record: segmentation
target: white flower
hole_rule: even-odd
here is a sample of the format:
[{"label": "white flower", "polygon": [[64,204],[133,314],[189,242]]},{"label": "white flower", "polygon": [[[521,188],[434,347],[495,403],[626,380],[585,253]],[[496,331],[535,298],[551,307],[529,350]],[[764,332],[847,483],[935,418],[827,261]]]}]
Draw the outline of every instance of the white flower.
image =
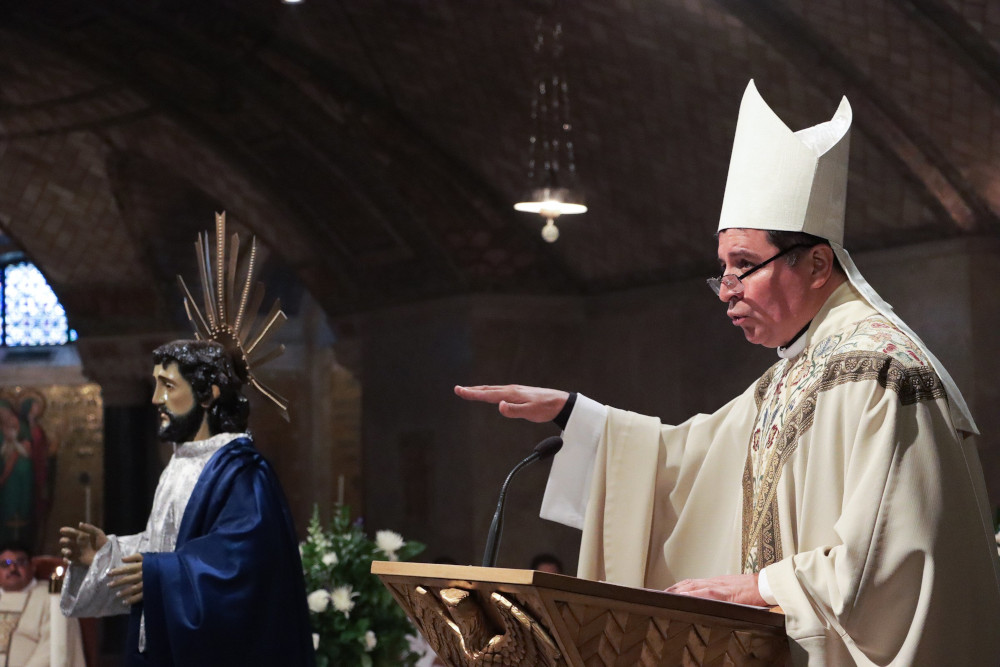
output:
[{"label": "white flower", "polygon": [[310,611],[314,613],[321,613],[327,609],[331,601],[331,593],[325,589],[320,589],[315,591],[314,591],[307,596],[307,601]]},{"label": "white flower", "polygon": [[320,552],[328,550],[332,545],[330,538],[318,528],[310,526],[306,543],[312,543]]},{"label": "white flower", "polygon": [[352,586],[348,584],[336,587],[330,594],[330,600],[337,611],[343,612],[345,616],[349,616],[349,614],[355,605],[353,598],[358,597],[359,593],[353,592]]},{"label": "white flower", "polygon": [[372,651],[377,645],[377,640],[376,636],[374,632],[370,630],[367,630],[364,636],[365,651],[368,652]]},{"label": "white flower", "polygon": [[393,561],[397,560],[396,553],[405,543],[401,535],[391,530],[381,530],[376,533],[375,540],[377,548],[381,550]]},{"label": "white flower", "polygon": [[335,552],[330,551],[322,556],[322,562],[326,565],[330,567],[336,566],[338,564],[339,560]]},{"label": "white flower", "polygon": [[320,635],[317,633],[313,633],[312,636],[314,650],[318,650],[320,639]]}]

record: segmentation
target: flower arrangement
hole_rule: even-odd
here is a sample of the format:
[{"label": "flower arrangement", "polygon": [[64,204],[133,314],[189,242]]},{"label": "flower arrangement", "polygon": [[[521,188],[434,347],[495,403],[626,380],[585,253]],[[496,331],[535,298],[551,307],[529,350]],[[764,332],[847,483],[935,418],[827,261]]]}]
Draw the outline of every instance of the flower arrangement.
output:
[{"label": "flower arrangement", "polygon": [[397,533],[387,530],[378,531],[373,541],[365,534],[361,519],[351,523],[349,506],[340,505],[328,529],[322,529],[316,507],[310,521],[307,538],[300,546],[318,667],[360,666],[365,667],[414,666],[419,656],[410,651],[407,636],[416,633],[407,617],[378,578],[370,573],[372,560],[408,560],[423,550],[424,544],[405,540]]},{"label": "flower arrangement", "polygon": [[1000,506],[998,506],[995,511],[994,516],[994,525],[995,539],[997,546],[998,550],[998,554],[1000,554]]}]

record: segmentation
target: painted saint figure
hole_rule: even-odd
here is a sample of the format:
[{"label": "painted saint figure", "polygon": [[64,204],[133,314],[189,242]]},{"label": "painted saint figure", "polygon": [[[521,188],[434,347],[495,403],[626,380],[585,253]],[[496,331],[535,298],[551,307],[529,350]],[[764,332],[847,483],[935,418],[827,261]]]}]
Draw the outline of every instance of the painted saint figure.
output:
[{"label": "painted saint figure", "polygon": [[30,442],[33,473],[32,514],[34,528],[32,538],[36,545],[43,545],[54,489],[56,458],[56,443],[49,438],[41,422],[46,410],[46,402],[44,396],[36,390],[29,390],[19,399],[18,408],[21,419],[21,439]]},{"label": "painted saint figure", "polygon": [[2,428],[2,443],[0,447],[0,541],[28,541],[32,518],[33,484],[32,448],[30,440],[22,438],[21,422],[13,405],[7,399],[0,399],[0,428]]}]

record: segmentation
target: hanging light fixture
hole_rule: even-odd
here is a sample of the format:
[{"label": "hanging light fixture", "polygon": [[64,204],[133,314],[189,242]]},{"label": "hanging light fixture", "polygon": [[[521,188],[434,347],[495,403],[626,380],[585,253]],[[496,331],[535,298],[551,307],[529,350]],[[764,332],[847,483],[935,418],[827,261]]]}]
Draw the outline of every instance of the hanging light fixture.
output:
[{"label": "hanging light fixture", "polygon": [[541,237],[552,243],[560,236],[555,220],[563,215],[583,213],[587,211],[577,180],[568,95],[568,83],[562,68],[562,25],[556,21],[550,33],[546,29],[545,19],[540,17],[536,23],[536,38],[534,46],[534,56],[538,71],[534,84],[531,106],[532,131],[529,139],[528,190],[523,200],[513,205],[516,210],[541,215],[546,221]]}]

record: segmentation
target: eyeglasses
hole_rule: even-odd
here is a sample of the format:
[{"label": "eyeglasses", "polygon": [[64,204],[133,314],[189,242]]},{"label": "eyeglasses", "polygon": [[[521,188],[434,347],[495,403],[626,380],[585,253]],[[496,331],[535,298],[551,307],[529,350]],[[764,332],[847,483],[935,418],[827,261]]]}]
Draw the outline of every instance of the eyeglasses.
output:
[{"label": "eyeglasses", "polygon": [[0,560],[0,569],[8,569],[14,566],[22,567],[26,567],[30,562],[28,558],[24,557],[13,559],[6,559]]},{"label": "eyeglasses", "polygon": [[766,260],[752,267],[741,275],[727,274],[717,277],[707,279],[707,283],[716,295],[720,294],[723,285],[733,294],[739,294],[743,292],[744,287],[741,281],[752,274],[770,263],[795,249],[813,247],[813,244],[807,244],[802,243],[795,244],[783,250]]}]

